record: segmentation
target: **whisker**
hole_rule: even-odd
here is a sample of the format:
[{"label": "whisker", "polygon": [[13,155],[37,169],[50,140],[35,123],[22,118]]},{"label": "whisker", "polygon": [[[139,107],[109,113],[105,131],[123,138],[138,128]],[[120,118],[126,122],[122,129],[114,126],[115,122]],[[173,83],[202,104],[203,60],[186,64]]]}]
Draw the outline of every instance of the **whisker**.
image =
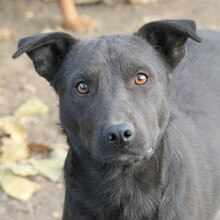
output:
[{"label": "whisker", "polygon": [[154,150],[153,154],[156,161],[157,171],[158,173],[159,171],[159,163],[157,155],[156,154]]}]

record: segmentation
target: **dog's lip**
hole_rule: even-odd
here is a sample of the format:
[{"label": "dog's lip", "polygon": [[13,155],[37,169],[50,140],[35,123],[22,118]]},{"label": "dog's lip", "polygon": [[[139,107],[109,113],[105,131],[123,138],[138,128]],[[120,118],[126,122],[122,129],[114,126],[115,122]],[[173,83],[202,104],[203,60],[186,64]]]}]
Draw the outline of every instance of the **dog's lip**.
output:
[{"label": "dog's lip", "polygon": [[105,159],[108,161],[126,161],[130,160],[135,161],[139,161],[143,159],[144,158],[150,158],[154,152],[154,151],[153,147],[151,147],[145,152],[147,153],[140,153],[142,154],[134,153],[124,153],[111,156]]},{"label": "dog's lip", "polygon": [[112,156],[107,158],[107,161],[121,161],[136,160],[142,160],[144,157],[145,156],[141,154],[129,153],[123,153],[125,154],[120,154]]}]

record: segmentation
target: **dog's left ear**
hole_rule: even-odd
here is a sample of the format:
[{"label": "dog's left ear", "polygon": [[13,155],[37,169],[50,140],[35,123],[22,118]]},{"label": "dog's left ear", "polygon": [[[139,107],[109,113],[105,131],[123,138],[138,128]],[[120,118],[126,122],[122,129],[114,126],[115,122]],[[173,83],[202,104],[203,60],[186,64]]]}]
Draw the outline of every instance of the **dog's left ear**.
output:
[{"label": "dog's left ear", "polygon": [[173,70],[183,57],[185,52],[185,44],[188,38],[190,38],[197,42],[201,42],[201,38],[197,36],[196,31],[196,25],[194,21],[190,20],[165,20],[161,21],[157,21],[146,24],[139,29],[135,34],[142,37],[148,41],[155,49],[159,51],[165,60],[168,65],[172,68]]}]

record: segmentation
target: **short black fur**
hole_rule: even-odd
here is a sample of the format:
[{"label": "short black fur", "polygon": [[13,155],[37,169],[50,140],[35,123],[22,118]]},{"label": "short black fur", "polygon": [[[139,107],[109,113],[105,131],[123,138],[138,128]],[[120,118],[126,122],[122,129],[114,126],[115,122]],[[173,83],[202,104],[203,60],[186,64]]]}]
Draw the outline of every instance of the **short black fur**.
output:
[{"label": "short black fur", "polygon": [[[63,220],[213,220],[220,206],[220,104],[219,100],[220,94],[220,33],[208,30],[198,32],[204,41],[200,44],[196,43],[201,41],[196,32],[195,22],[188,20],[166,20],[149,23],[143,26],[134,35],[119,35],[105,36],[89,40],[80,41],[65,33],[52,33],[25,38],[20,41],[18,50],[13,57],[16,58],[26,52],[33,62],[37,73],[47,79],[54,88],[59,97],[60,121],[70,147],[64,167],[66,188]],[[78,88],[84,88],[88,89],[85,94]]]}]

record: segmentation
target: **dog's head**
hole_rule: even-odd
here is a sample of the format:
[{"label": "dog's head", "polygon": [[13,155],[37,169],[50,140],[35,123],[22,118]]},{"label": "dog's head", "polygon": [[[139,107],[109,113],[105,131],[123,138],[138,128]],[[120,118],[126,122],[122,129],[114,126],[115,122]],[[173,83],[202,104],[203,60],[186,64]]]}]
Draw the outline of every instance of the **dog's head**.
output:
[{"label": "dog's head", "polygon": [[169,114],[167,99],[167,93],[168,75],[180,61],[184,55],[184,45],[188,38],[199,42],[200,38],[195,34],[195,22],[188,20],[165,20],[146,24],[133,35],[122,35],[104,36],[90,40],[80,41],[64,33],[55,33],[43,34],[22,39],[19,43],[18,50],[13,56],[15,58],[26,52],[33,62],[36,72],[41,76],[47,79],[54,88],[60,98],[60,112],[61,124],[65,131],[71,145],[78,154],[89,153],[94,159],[104,162],[121,161],[126,162],[136,160],[140,160],[144,157],[149,157],[157,144],[158,139],[164,130]]}]

